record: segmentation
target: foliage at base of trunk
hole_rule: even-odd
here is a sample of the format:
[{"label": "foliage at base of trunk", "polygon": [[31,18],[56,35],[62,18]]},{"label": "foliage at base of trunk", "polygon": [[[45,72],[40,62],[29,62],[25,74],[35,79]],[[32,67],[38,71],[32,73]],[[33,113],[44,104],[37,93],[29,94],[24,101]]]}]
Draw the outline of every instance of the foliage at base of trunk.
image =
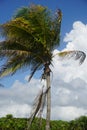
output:
[{"label": "foliage at base of trunk", "polygon": [[[50,122],[51,126],[51,130],[87,130],[87,116],[82,116],[74,120],[68,122],[68,121],[57,120],[51,121]],[[0,118],[0,130],[26,130],[27,128],[27,120],[29,119],[25,118],[15,118],[10,114],[5,117]],[[45,130],[46,120],[44,119],[42,119],[42,124],[39,124],[40,120],[39,122],[40,119],[39,118],[35,118],[30,129],[31,130]]]}]

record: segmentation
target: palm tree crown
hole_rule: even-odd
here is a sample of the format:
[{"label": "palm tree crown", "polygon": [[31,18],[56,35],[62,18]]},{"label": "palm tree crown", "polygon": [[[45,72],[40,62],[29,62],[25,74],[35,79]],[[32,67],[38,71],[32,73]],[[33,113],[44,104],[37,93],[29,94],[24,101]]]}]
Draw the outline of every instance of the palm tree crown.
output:
[{"label": "palm tree crown", "polygon": [[60,37],[60,28],[61,24],[62,14],[60,10],[57,10],[56,14],[52,18],[51,13],[46,7],[33,5],[28,8],[26,7],[19,10],[18,11],[16,15],[14,16],[12,20],[2,25],[1,26],[1,32],[2,36],[5,36],[5,41],[2,41],[0,44],[0,55],[1,59],[2,57],[6,58],[6,62],[3,66],[0,72],[0,76],[2,76],[2,77],[9,74],[14,74],[17,70],[22,68],[25,67],[30,67],[31,71],[32,74],[43,67],[44,65],[45,64],[49,62],[49,64],[51,64],[52,58],[52,51],[56,45],[59,45]]}]

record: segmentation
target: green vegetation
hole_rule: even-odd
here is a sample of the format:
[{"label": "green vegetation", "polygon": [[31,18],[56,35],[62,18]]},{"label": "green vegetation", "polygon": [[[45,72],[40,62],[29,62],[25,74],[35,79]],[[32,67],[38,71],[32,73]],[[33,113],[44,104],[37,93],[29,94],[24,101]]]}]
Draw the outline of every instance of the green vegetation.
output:
[{"label": "green vegetation", "polygon": [[[82,116],[78,118],[69,122],[67,121],[58,120],[57,122],[57,120],[53,121],[50,121],[51,129],[52,130],[87,130],[87,118],[86,116]],[[26,130],[27,123],[28,119],[26,118],[14,118],[11,114],[7,114],[9,115],[5,115],[7,116],[5,117],[0,118],[0,130]],[[43,119],[42,120],[42,124],[38,124],[41,123],[39,120],[40,120],[39,118],[35,118],[35,120],[33,122],[30,130],[45,130],[46,121],[47,120]]]},{"label": "green vegetation", "polygon": [[5,117],[0,118],[0,130],[25,130],[26,126],[27,119],[21,118],[13,118],[13,117],[10,113],[9,115],[5,115],[7,116]]}]

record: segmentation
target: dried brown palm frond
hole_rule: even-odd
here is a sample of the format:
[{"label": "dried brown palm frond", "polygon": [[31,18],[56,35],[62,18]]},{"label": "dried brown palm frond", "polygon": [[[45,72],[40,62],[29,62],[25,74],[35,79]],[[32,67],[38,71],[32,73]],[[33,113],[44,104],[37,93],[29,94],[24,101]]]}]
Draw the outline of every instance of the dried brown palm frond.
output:
[{"label": "dried brown palm frond", "polygon": [[[65,51],[55,54],[62,58],[74,58],[75,60],[79,60],[79,62],[81,65],[84,61],[86,57],[86,54],[84,52],[75,50],[71,50],[73,51]],[[54,56],[53,55],[53,57],[54,57]]]},{"label": "dried brown palm frond", "polygon": [[44,85],[41,90],[40,89],[39,93],[35,99],[34,102],[32,109],[30,118],[28,122],[28,129],[29,130],[29,128],[30,128],[32,123],[36,116],[36,115],[40,117],[41,118],[42,117],[42,113],[45,105],[46,99],[46,95],[49,89],[49,88],[44,91],[46,92],[43,92]]},{"label": "dried brown palm frond", "polygon": [[34,101],[34,103],[32,109],[30,118],[28,124],[28,128],[26,129],[30,130],[28,129],[30,128],[33,121],[41,106],[42,98],[43,93],[43,89],[41,90],[40,90],[39,94],[37,96]]}]

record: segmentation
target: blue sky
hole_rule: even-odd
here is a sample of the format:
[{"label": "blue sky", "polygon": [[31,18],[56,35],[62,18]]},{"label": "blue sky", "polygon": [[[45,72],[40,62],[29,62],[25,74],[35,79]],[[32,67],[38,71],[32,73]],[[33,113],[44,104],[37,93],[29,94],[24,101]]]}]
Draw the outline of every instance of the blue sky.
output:
[{"label": "blue sky", "polygon": [[80,20],[85,23],[86,23],[87,19],[87,4],[86,0],[65,0],[67,1],[63,0],[51,0],[53,1],[47,0],[7,0],[9,1],[3,0],[4,1],[0,0],[0,23],[3,23],[9,20],[10,20],[10,19],[13,15],[15,11],[19,8],[23,6],[27,6],[31,3],[40,4],[46,6],[53,11],[54,11],[58,8],[60,8],[62,10],[63,14],[62,29],[62,31],[63,35],[70,30],[74,21]]},{"label": "blue sky", "polygon": [[[59,49],[59,51],[65,49],[63,50],[68,50],[72,49],[81,50],[87,53],[87,1],[85,0],[33,0],[0,0],[0,24],[4,23],[10,20],[14,14],[17,9],[24,6],[28,6],[30,3],[39,4],[47,7],[54,12],[59,8],[62,10],[63,16],[61,30],[61,45]],[[87,61],[84,62],[82,66],[78,67],[78,65],[77,64],[72,62],[67,65],[64,62],[63,64],[59,62],[57,64],[57,60],[56,58],[52,61],[54,61],[55,68],[51,68],[54,74],[53,80],[54,80],[52,84],[54,87],[54,89],[52,89],[53,94],[52,95],[53,97],[52,102],[52,119],[57,119],[70,120],[81,115],[87,115],[87,100],[86,102],[87,94],[87,72],[86,68],[87,64]],[[30,98],[32,98],[36,95],[37,91],[40,87],[38,84],[39,80],[36,77],[40,78],[37,73],[30,83],[27,82],[27,77],[29,74],[29,72],[22,71],[24,72],[17,72],[14,76],[10,77],[6,77],[0,80],[0,84],[1,83],[7,88],[0,88],[0,99],[2,99],[2,101],[0,101],[0,116],[2,116],[8,113],[10,113],[15,114],[13,115],[17,117],[24,116],[22,117],[29,115],[31,104],[30,100],[28,100],[30,94]],[[58,115],[57,116],[57,111],[59,111]],[[54,53],[58,51],[56,49]],[[28,88],[24,87],[28,85]],[[66,66],[66,68],[63,67]]]}]

